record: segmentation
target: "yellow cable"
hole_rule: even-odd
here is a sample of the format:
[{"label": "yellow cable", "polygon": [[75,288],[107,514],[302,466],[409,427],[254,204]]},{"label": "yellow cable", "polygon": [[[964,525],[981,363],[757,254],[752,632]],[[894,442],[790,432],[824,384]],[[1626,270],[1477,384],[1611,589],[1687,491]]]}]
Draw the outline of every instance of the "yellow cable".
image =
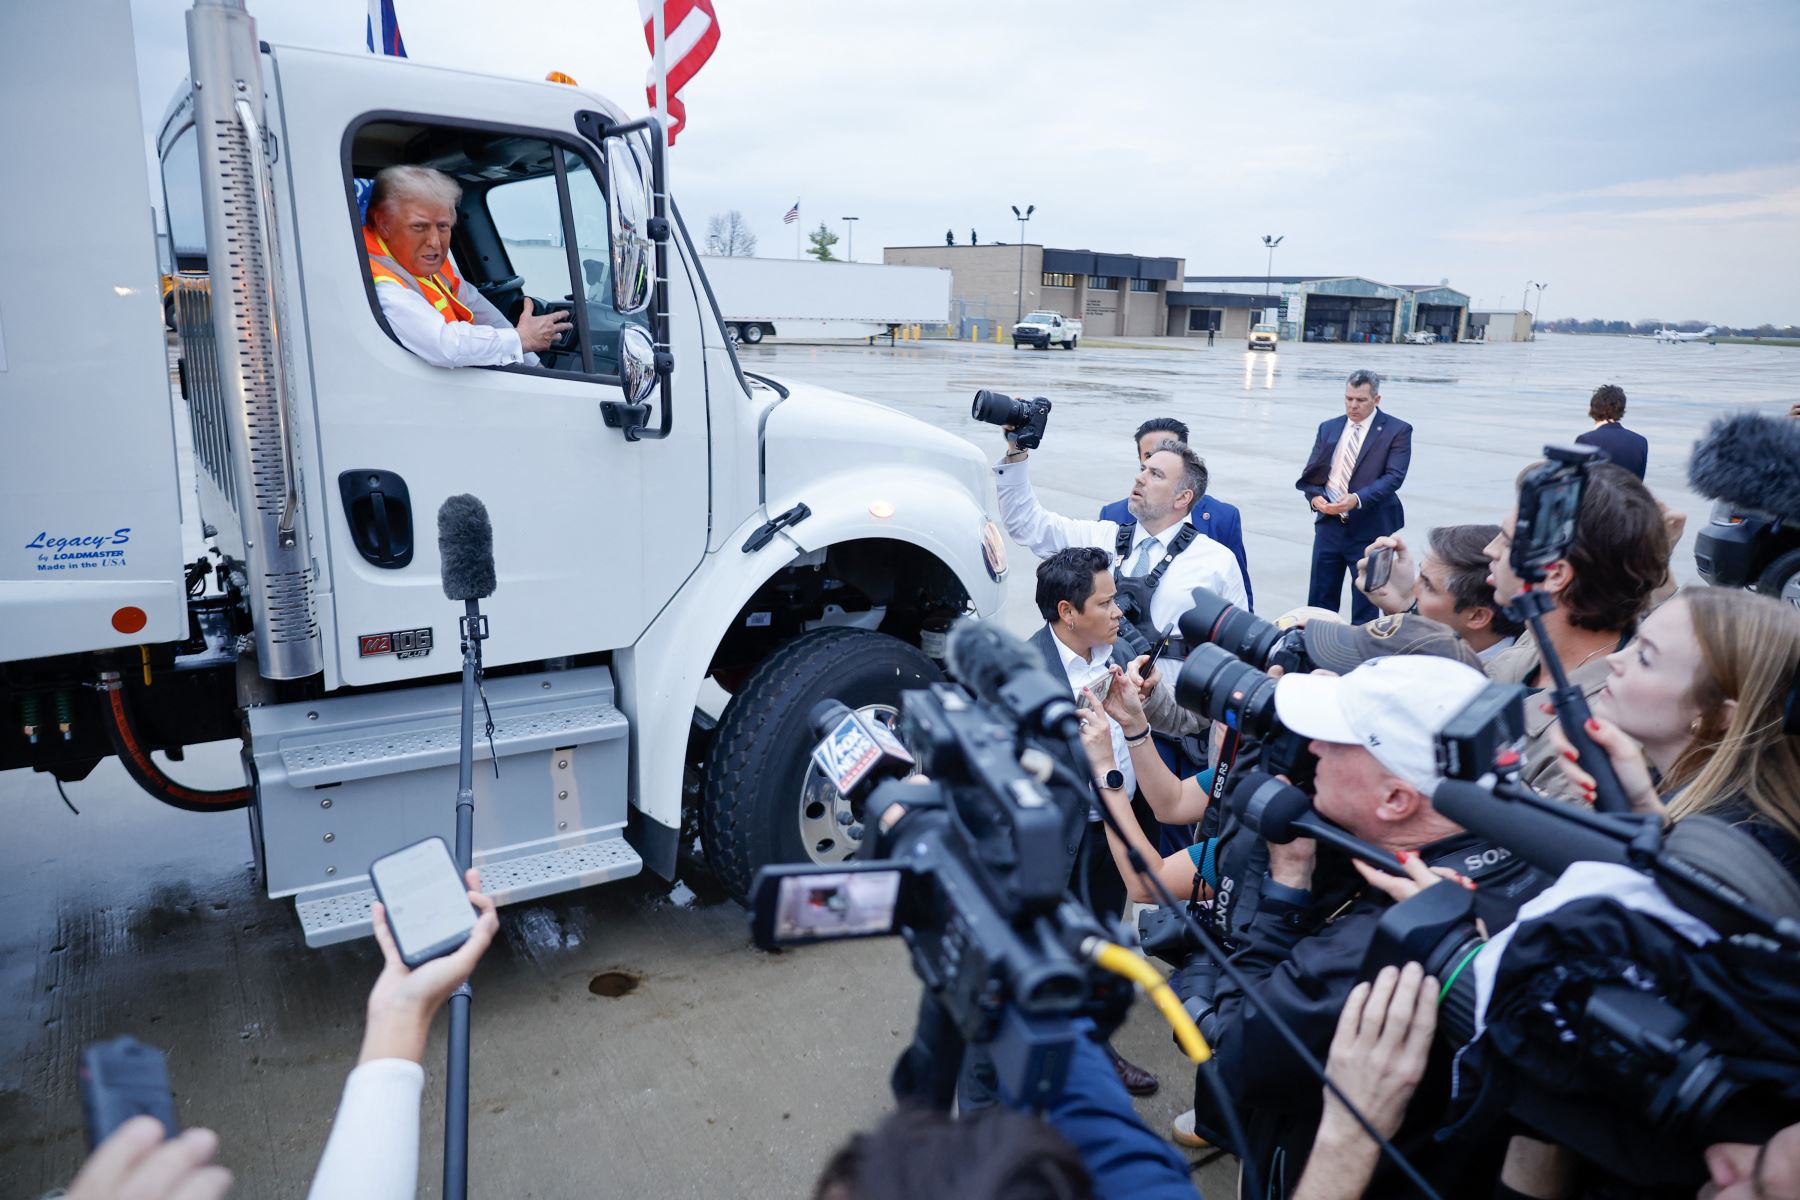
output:
[{"label": "yellow cable", "polygon": [[1196,1065],[1208,1061],[1212,1055],[1211,1049],[1162,974],[1142,957],[1118,945],[1091,937],[1082,949],[1096,965],[1128,979],[1141,986],[1172,1029],[1178,1045]]}]

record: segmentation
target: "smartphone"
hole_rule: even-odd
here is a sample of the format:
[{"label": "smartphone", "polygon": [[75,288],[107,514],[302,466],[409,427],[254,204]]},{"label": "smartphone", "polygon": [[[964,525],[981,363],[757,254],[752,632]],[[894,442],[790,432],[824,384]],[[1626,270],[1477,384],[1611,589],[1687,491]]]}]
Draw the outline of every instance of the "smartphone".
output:
[{"label": "smartphone", "polygon": [[1146,678],[1150,671],[1172,643],[1174,633],[1176,626],[1173,624],[1163,632],[1160,638],[1151,648],[1148,661],[1143,669],[1143,673]]},{"label": "smartphone", "polygon": [[1394,558],[1394,549],[1384,547],[1370,551],[1363,591],[1373,592],[1387,585],[1391,578]]},{"label": "smartphone", "polygon": [[128,1036],[87,1046],[80,1059],[79,1082],[89,1149],[93,1150],[127,1120],[138,1115],[151,1115],[162,1123],[166,1137],[173,1138],[180,1132],[163,1052]]},{"label": "smartphone", "polygon": [[411,968],[460,948],[473,931],[478,914],[467,898],[467,889],[442,838],[433,836],[379,858],[370,866],[369,875],[386,914],[404,963]]}]

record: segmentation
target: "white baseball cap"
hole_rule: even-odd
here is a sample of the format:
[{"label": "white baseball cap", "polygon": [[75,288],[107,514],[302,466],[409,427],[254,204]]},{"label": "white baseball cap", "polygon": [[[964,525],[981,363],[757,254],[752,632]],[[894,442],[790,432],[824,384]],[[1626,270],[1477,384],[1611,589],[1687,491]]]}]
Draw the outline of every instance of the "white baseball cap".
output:
[{"label": "white baseball cap", "polygon": [[1487,682],[1483,673],[1453,659],[1426,655],[1394,655],[1373,659],[1342,676],[1320,674],[1284,675],[1275,690],[1275,710],[1283,726],[1299,736],[1334,744],[1363,746],[1390,772],[1428,794],[1442,778],[1437,769],[1435,738],[1445,725],[1483,689]]}]

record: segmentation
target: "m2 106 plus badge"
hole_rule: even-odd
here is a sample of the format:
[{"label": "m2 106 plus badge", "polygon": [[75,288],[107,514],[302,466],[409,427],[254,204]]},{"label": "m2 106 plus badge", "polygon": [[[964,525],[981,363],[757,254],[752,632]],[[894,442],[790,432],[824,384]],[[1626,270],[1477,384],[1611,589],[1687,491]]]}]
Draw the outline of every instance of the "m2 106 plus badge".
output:
[{"label": "m2 106 plus badge", "polygon": [[433,630],[428,628],[359,635],[357,640],[359,659],[390,654],[399,659],[411,659],[426,657],[433,649]]}]

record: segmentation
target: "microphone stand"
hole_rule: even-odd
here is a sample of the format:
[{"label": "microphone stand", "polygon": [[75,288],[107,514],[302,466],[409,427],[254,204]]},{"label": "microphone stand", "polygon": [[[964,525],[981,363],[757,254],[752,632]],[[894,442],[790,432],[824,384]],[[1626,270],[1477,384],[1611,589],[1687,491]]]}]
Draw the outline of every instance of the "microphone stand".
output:
[{"label": "microphone stand", "polygon": [[[445,1200],[463,1200],[467,1196],[469,1121],[471,987],[466,979],[450,998],[445,1120],[445,1155],[442,1193]],[[481,669],[480,642],[488,637],[485,618],[479,613],[479,600],[468,598],[460,625],[463,658],[460,724],[460,746],[454,858],[460,876],[472,867],[474,708]]]}]

